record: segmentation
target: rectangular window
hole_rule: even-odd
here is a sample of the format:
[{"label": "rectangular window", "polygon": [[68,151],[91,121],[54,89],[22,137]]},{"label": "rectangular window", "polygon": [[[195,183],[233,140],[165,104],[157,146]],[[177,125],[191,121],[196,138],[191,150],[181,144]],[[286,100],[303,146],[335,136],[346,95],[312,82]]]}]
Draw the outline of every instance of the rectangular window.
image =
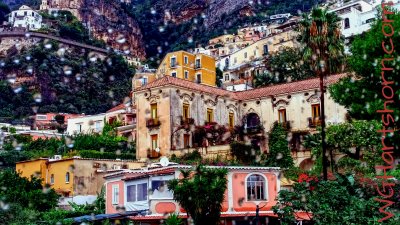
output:
[{"label": "rectangular window", "polygon": [[147,196],[148,192],[147,183],[141,183],[143,184],[138,184],[137,187],[137,201],[143,201],[147,200]]},{"label": "rectangular window", "polygon": [[229,74],[225,74],[225,81],[229,81]]},{"label": "rectangular window", "polygon": [[207,109],[207,122],[213,122],[213,109]]},{"label": "rectangular window", "polygon": [[350,28],[350,22],[349,18],[345,18],[344,21],[344,29],[346,29]]},{"label": "rectangular window", "polygon": [[184,71],[184,78],[187,79],[188,79],[189,72],[188,71]]},{"label": "rectangular window", "polygon": [[315,104],[313,105],[312,106],[312,120],[314,124],[314,125],[319,122],[320,118],[320,106],[319,104]]},{"label": "rectangular window", "polygon": [[101,130],[101,122],[103,121],[96,121],[95,124],[95,130],[96,132],[100,132]]},{"label": "rectangular window", "polygon": [[264,55],[268,55],[268,45],[264,45],[263,47]]},{"label": "rectangular window", "polygon": [[184,64],[188,64],[188,57],[186,56],[184,56]]},{"label": "rectangular window", "polygon": [[184,148],[189,148],[190,146],[190,135],[188,134],[184,134],[183,138],[184,136],[184,143],[183,141],[184,144]]},{"label": "rectangular window", "polygon": [[177,76],[176,72],[172,72],[171,75],[172,77],[176,77]]},{"label": "rectangular window", "polygon": [[202,83],[202,79],[201,74],[197,74],[196,76],[197,80],[196,78],[197,83]]},{"label": "rectangular window", "polygon": [[286,121],[286,109],[280,109],[278,112],[278,118],[279,116],[278,120],[279,118],[279,123],[285,123]]},{"label": "rectangular window", "polygon": [[146,78],[142,78],[142,85],[146,85],[148,83],[148,79]]},{"label": "rectangular window", "polygon": [[247,58],[247,52],[244,53],[244,58]]},{"label": "rectangular window", "polygon": [[176,67],[176,57],[171,57],[170,60],[170,67]]},{"label": "rectangular window", "polygon": [[50,180],[50,184],[54,184],[54,180],[55,182],[54,178],[54,174],[51,174]]},{"label": "rectangular window", "polygon": [[47,116],[45,115],[37,115],[36,118],[36,120],[47,120]]},{"label": "rectangular window", "polygon": [[158,136],[156,133],[155,135],[151,135],[151,142],[152,150],[155,150],[158,146]]},{"label": "rectangular window", "polygon": [[127,202],[135,202],[136,200],[136,185],[131,185],[127,186]]},{"label": "rectangular window", "polygon": [[195,60],[195,68],[201,68],[201,63],[199,58]]},{"label": "rectangular window", "polygon": [[113,185],[112,188],[112,204],[118,204],[119,202],[119,185]]},{"label": "rectangular window", "polygon": [[82,132],[82,124],[81,123],[77,123],[76,126],[77,133],[78,131],[79,133]]},{"label": "rectangular window", "polygon": [[237,63],[237,58],[235,56],[234,61],[234,63]]},{"label": "rectangular window", "polygon": [[152,119],[156,119],[157,117],[157,103],[153,103],[152,105],[151,103],[151,117]]},{"label": "rectangular window", "polygon": [[234,114],[235,113],[231,112],[229,114],[229,127],[233,128],[234,126]]},{"label": "rectangular window", "polygon": [[189,117],[189,104],[184,103],[183,106],[183,119],[186,121]]}]

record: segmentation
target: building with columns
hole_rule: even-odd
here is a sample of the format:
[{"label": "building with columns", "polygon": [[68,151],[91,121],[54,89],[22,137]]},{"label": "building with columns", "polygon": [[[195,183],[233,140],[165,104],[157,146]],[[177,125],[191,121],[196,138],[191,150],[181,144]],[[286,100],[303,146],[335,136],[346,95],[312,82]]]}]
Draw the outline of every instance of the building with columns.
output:
[{"label": "building with columns", "polygon": [[[141,160],[163,156],[179,155],[200,147],[207,147],[205,156],[209,157],[220,155],[229,155],[229,133],[238,128],[243,131],[251,139],[252,143],[259,146],[262,151],[268,152],[268,140],[260,137],[267,137],[271,127],[276,122],[282,123],[290,132],[290,145],[298,167],[308,168],[312,162],[310,152],[305,150],[301,145],[303,136],[316,131],[320,121],[319,79],[315,78],[306,80],[269,86],[245,91],[234,92],[169,76],[165,76],[134,90],[133,95],[133,101],[137,110],[136,118],[137,123],[136,152],[137,158]],[[325,105],[326,119],[327,125],[345,122],[346,109],[333,101],[327,91]],[[324,83],[328,86],[339,81],[346,74],[337,74],[326,78]],[[200,131],[214,128],[212,132],[219,133],[227,137],[213,136],[202,136]]]}]

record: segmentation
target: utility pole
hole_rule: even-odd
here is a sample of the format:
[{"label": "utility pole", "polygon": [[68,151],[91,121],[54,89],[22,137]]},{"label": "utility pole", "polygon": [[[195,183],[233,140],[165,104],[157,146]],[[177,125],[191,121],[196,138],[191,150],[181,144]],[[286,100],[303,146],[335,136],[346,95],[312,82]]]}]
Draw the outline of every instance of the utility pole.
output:
[{"label": "utility pole", "polygon": [[323,170],[323,174],[324,180],[327,180],[327,170],[328,164],[327,160],[326,153],[325,126],[325,109],[324,104],[325,106],[324,98],[324,94],[325,90],[324,85],[324,70],[322,70],[319,75],[320,81],[320,89],[321,97],[320,95],[321,110],[321,114],[320,118],[321,124],[321,128],[322,148],[322,158]]}]

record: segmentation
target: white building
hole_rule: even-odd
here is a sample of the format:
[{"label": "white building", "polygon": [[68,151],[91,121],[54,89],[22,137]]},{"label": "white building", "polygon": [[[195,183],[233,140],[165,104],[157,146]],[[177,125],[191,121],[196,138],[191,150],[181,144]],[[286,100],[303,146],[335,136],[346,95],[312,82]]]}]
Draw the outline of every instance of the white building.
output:
[{"label": "white building", "polygon": [[[360,0],[356,1],[352,1],[345,3],[340,2],[332,6],[329,12],[334,12],[342,19],[341,24],[341,32],[345,38],[348,38],[362,33],[369,30],[373,21],[377,18],[378,8],[381,8],[381,0],[372,0],[368,1],[364,0]],[[393,8],[400,10],[400,0],[393,0]]]},{"label": "white building", "polygon": [[84,115],[80,117],[68,119],[67,126],[67,134],[72,135],[82,133],[100,133],[103,131],[105,118],[106,114],[102,113],[103,114],[89,115]]},{"label": "white building", "polygon": [[37,12],[29,7],[25,5],[23,5],[17,10],[13,11],[9,14],[9,18],[8,21],[13,27],[24,28],[28,29],[29,30],[37,30],[41,28],[42,26],[42,16]]}]

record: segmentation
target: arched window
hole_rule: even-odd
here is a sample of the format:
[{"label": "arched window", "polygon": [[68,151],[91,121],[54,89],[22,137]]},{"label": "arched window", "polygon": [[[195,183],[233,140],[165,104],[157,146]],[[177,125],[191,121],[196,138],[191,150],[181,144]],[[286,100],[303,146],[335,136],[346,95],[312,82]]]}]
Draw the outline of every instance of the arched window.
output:
[{"label": "arched window", "polygon": [[260,125],[260,120],[259,116],[255,113],[251,113],[246,116],[246,121],[245,121],[247,128],[252,128],[256,127]]},{"label": "arched window", "polygon": [[344,29],[346,29],[350,28],[350,23],[349,18],[345,18],[344,21]]},{"label": "arched window", "polygon": [[70,182],[70,173],[68,172],[66,172],[65,178],[65,182],[68,183]]},{"label": "arched window", "polygon": [[266,192],[265,187],[266,189],[266,184],[265,180],[263,176],[257,174],[253,174],[248,177],[246,181],[247,193],[247,200],[249,201],[266,200]]}]

